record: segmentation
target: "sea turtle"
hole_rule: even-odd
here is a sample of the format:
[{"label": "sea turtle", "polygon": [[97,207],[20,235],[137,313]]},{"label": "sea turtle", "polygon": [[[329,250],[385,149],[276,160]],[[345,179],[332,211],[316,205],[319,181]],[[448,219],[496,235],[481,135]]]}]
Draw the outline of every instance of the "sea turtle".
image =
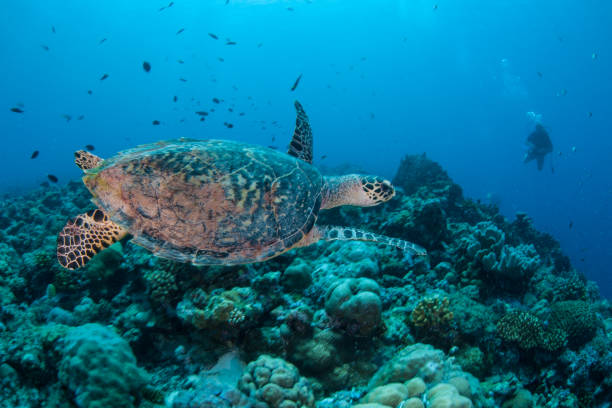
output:
[{"label": "sea turtle", "polygon": [[68,221],[57,239],[57,257],[60,264],[69,269],[81,268],[97,253],[128,234],[133,236],[132,241],[160,257],[198,265],[221,264],[240,264],[268,260],[293,248],[309,245],[320,240],[352,240],[375,241],[395,246],[413,255],[425,255],[426,251],[416,244],[348,227],[315,225],[319,211],[342,205],[371,206],[390,200],[396,194],[390,182],[379,177],[362,175],[324,176],[312,165],[312,134],[308,119],[300,103],[296,101],[297,118],[294,134],[287,154],[268,148],[233,141],[180,139],[144,145],[121,152],[111,158],[104,160],[86,151],[75,151],[75,162],[85,173],[83,181],[92,194],[97,208]]}]

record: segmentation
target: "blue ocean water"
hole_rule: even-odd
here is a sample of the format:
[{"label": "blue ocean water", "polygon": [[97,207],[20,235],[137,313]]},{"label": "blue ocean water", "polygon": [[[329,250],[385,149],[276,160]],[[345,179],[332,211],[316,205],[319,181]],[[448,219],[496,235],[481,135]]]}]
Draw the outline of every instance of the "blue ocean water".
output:
[{"label": "blue ocean water", "polygon": [[[81,175],[73,163],[73,151],[94,144],[96,154],[106,157],[137,144],[180,137],[223,138],[286,148],[294,125],[293,99],[299,99],[309,112],[315,136],[315,163],[332,166],[349,163],[392,178],[403,154],[425,153],[444,167],[469,197],[499,203],[502,213],[511,219],[518,210],[530,214],[536,227],[557,237],[577,269],[598,282],[604,295],[612,296],[609,274],[612,237],[612,187],[609,154],[612,149],[612,110],[609,100],[612,90],[611,3],[603,1],[377,1],[214,1],[176,0],[170,7],[167,1],[25,1],[3,2],[0,28],[0,71],[2,142],[0,153],[0,191],[14,195],[37,187],[51,173],[64,183]],[[540,173],[534,163],[523,164],[524,141],[533,128],[528,112],[540,114],[555,147]],[[196,111],[210,112],[203,123]],[[290,91],[298,75],[303,75],[295,91]],[[150,73],[143,70],[144,60],[151,64]],[[35,160],[29,159],[34,150],[41,152]],[[16,106],[25,112],[11,112]]]}]

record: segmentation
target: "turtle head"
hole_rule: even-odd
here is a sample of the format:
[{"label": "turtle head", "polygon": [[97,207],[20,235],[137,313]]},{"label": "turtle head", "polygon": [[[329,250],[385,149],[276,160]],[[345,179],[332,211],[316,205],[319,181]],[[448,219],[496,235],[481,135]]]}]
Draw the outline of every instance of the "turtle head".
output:
[{"label": "turtle head", "polygon": [[395,190],[389,181],[377,176],[352,174],[338,177],[326,177],[323,190],[323,201],[321,207],[323,209],[327,209],[342,205],[350,205],[367,207],[377,205],[393,198],[395,194]]},{"label": "turtle head", "polygon": [[358,178],[365,197],[364,206],[373,206],[388,201],[395,196],[395,190],[389,181],[377,176],[365,176],[359,175]]}]

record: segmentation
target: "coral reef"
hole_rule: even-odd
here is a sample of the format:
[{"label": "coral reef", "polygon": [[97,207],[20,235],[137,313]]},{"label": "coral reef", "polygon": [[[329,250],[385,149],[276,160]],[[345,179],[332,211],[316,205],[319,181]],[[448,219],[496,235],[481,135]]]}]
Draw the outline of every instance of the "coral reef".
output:
[{"label": "coral reef", "polygon": [[440,166],[421,155],[405,157],[394,180],[398,187],[398,196],[385,205],[369,208],[341,207],[321,212],[317,222],[358,226],[417,242],[428,249],[428,258],[410,259],[396,249],[363,242],[330,242],[294,250],[266,262],[240,266],[195,267],[161,260],[125,240],[103,251],[82,270],[70,271],[57,267],[54,254],[56,234],[70,216],[92,209],[88,193],[80,182],[42,188],[20,198],[0,201],[0,407],[29,406],[205,407],[298,408],[519,407],[605,406],[612,398],[612,305],[598,295],[597,287],[574,269],[554,238],[535,229],[528,215],[519,213],[513,221],[502,217],[495,207],[463,198],[461,190]]}]

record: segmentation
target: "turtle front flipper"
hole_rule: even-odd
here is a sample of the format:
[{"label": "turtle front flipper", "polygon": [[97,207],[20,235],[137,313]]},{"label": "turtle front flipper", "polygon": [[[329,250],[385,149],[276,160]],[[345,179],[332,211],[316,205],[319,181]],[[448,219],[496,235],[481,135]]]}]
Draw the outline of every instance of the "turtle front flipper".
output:
[{"label": "turtle front flipper", "polygon": [[312,163],[313,153],[313,137],[308,118],[301,104],[296,100],[294,104],[297,112],[294,134],[289,146],[288,154],[309,163]]},{"label": "turtle front flipper", "polygon": [[424,248],[414,243],[400,239],[389,237],[350,227],[334,226],[315,226],[312,229],[297,246],[306,246],[314,243],[320,240],[330,241],[339,240],[352,240],[378,242],[387,245],[396,247],[412,256],[426,256],[427,252]]},{"label": "turtle front flipper", "polygon": [[73,270],[82,267],[94,257],[98,253],[112,244],[124,237],[128,233],[125,229],[114,223],[110,219],[103,211],[96,209],[80,215],[69,221],[58,235],[57,244],[57,258],[60,264],[65,268]]}]

